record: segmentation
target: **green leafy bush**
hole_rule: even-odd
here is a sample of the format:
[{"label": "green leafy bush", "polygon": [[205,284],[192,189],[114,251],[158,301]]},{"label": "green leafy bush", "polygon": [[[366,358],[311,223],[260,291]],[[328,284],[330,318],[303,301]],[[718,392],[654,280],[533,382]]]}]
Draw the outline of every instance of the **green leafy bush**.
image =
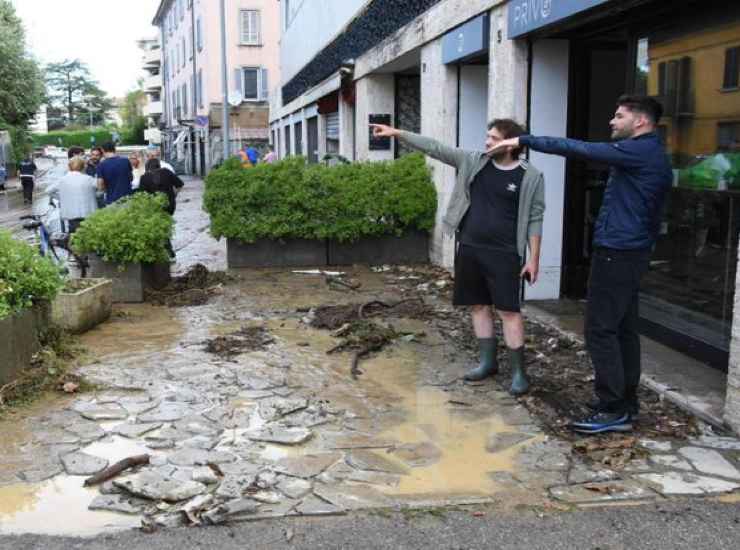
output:
[{"label": "green leafy bush", "polygon": [[53,299],[64,284],[62,276],[58,268],[50,259],[40,256],[36,249],[24,242],[14,239],[9,232],[0,230],[0,319],[21,309],[32,306],[36,301]]},{"label": "green leafy bush", "polygon": [[217,238],[226,237],[252,242],[262,238],[273,239],[289,238],[334,239],[341,241],[354,241],[364,236],[399,235],[410,229],[430,231],[433,227],[436,208],[436,192],[422,154],[413,154],[392,162],[370,162],[328,166],[321,164],[308,165],[304,158],[291,158],[272,164],[262,164],[244,170],[236,163],[227,163],[207,176],[204,207],[211,217],[211,233]]},{"label": "green leafy bush", "polygon": [[120,200],[96,212],[84,220],[71,239],[71,247],[79,254],[95,253],[104,260],[121,264],[132,263],[155,263],[168,261],[168,255],[165,247],[167,242],[172,237],[173,219],[165,210],[167,199],[163,194],[151,195],[147,193],[137,193],[127,198]]},{"label": "green leafy bush", "polygon": [[[106,130],[96,130],[92,131],[57,131],[46,134],[33,134],[33,143],[34,147],[39,147],[49,145],[60,146],[66,148],[77,146],[88,148],[93,145],[90,137],[95,137],[95,145],[101,146],[106,142],[112,141],[112,135],[110,131]],[[61,146],[59,141],[61,138]]]}]

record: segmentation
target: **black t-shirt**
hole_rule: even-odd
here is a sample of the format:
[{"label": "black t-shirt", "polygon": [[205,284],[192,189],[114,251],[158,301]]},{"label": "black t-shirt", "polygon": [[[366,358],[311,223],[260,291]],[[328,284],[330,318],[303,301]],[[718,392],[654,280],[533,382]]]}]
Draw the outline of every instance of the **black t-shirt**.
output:
[{"label": "black t-shirt", "polygon": [[22,176],[34,176],[37,169],[37,167],[33,161],[29,160],[25,160],[20,162],[19,167],[19,174]]},{"label": "black t-shirt", "polygon": [[517,225],[520,190],[525,170],[520,166],[509,170],[498,168],[492,160],[481,170],[472,182],[470,192],[471,204],[461,224],[460,243],[467,245],[518,253],[517,242]]},{"label": "black t-shirt", "polygon": [[161,168],[157,170],[146,172],[140,179],[139,191],[151,193],[164,193],[168,198],[169,203],[168,208],[169,213],[173,215],[175,208],[175,188],[180,188],[184,185],[183,181],[169,170]]}]

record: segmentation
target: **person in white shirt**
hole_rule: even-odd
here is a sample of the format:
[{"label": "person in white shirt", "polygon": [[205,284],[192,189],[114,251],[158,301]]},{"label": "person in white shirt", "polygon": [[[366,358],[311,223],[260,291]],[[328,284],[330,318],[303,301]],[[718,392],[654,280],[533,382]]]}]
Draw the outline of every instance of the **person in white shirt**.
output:
[{"label": "person in white shirt", "polygon": [[134,178],[132,182],[132,189],[136,190],[139,186],[141,177],[145,174],[145,168],[141,161],[140,155],[137,153],[131,153],[129,156],[129,160],[131,164]]},{"label": "person in white shirt", "polygon": [[69,160],[69,172],[58,181],[47,188],[47,192],[50,196],[58,199],[60,204],[60,217],[67,223],[69,235],[73,234],[84,219],[97,210],[97,202],[96,197],[97,181],[84,173],[85,161],[80,157],[75,156]]}]

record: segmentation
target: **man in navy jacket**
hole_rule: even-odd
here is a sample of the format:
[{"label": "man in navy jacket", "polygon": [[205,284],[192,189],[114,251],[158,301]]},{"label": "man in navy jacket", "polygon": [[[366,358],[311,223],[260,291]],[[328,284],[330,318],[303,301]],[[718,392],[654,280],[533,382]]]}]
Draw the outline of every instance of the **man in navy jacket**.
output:
[{"label": "man in navy jacket", "polygon": [[637,393],[641,372],[639,336],[637,330],[640,279],[648,269],[650,256],[659,230],[662,207],[673,180],[670,162],[655,129],[664,109],[652,98],[641,96],[623,96],[618,99],[616,113],[610,123],[613,143],[592,143],[563,138],[525,136],[500,142],[495,146],[495,150],[524,146],[536,151],[609,164],[611,169],[602,204],[595,226],[585,328],[587,346],[595,371],[595,391],[598,401],[592,405],[596,412],[586,418],[571,424],[574,430],[584,433],[632,430],[632,418],[639,412]]}]

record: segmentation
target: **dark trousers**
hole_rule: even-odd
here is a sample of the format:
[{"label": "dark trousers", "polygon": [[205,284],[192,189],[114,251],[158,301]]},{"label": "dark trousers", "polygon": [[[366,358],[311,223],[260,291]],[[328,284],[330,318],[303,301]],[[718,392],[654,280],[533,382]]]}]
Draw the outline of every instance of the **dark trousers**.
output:
[{"label": "dark trousers", "polygon": [[84,219],[85,218],[74,218],[76,219],[71,219],[67,220],[68,228],[68,232],[69,236],[70,236],[75,233]]},{"label": "dark trousers", "polygon": [[34,183],[34,179],[29,177],[25,177],[21,176],[20,180],[22,185],[24,202],[32,202],[33,198]]},{"label": "dark trousers", "polygon": [[626,251],[596,248],[593,255],[589,283],[585,329],[586,343],[595,370],[595,392],[602,410],[619,413],[638,409],[637,392],[641,374],[640,342],[637,330],[640,280],[649,266],[650,250],[632,250]]}]

